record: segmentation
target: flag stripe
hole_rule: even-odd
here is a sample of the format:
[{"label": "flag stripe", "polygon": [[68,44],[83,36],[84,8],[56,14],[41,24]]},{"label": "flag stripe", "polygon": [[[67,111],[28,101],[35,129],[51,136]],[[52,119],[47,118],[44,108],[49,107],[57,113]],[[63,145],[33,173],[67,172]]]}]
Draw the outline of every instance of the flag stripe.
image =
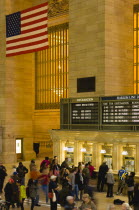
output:
[{"label": "flag stripe", "polygon": [[46,47],[41,47],[34,49],[17,52],[11,53],[6,54],[6,58],[7,57],[15,56],[23,54],[31,53],[43,50],[48,48],[48,46],[44,46]]},{"label": "flag stripe", "polygon": [[47,17],[47,15],[45,14],[31,18],[28,20],[29,19],[25,20],[22,20],[21,23],[22,24],[30,22],[36,20],[40,19],[44,17]]},{"label": "flag stripe", "polygon": [[21,33],[23,34],[31,32],[45,28],[46,28],[47,31],[47,24],[44,25],[40,26],[39,26],[32,29],[25,30],[22,32]]},{"label": "flag stripe", "polygon": [[7,54],[18,52],[29,50],[31,50],[42,47],[49,45],[48,44],[46,41],[44,45],[44,43],[42,43],[35,45],[23,48],[22,48],[17,49],[9,50]]},{"label": "flag stripe", "polygon": [[44,32],[48,33],[46,29],[47,28],[43,28],[43,29],[31,32],[27,34],[22,34],[17,36],[11,37],[6,38],[6,41],[10,41],[14,40],[12,41],[16,40],[15,41],[21,38],[25,38],[26,37],[35,35],[35,34],[39,36],[39,34],[43,33]]},{"label": "flag stripe", "polygon": [[7,57],[22,54],[39,51],[40,50],[49,48],[48,47],[48,30],[47,32],[48,25],[47,27],[48,20],[47,16],[48,8],[48,3],[44,3],[20,12],[11,14],[9,19],[6,20],[9,21],[5,24],[8,24],[7,32],[6,45],[6,55]]},{"label": "flag stripe", "polygon": [[[26,30],[34,28],[34,29],[39,26],[40,26],[40,21],[39,23],[33,24],[28,26],[22,27],[22,32]],[[45,25],[46,26],[48,22],[47,20],[44,21],[43,22],[42,20],[41,25]]]},{"label": "flag stripe", "polygon": [[8,47],[5,49],[9,51],[12,50],[22,48],[28,47],[31,46],[38,44],[39,44],[43,43],[48,42],[48,38],[44,38],[46,39],[41,39],[41,40],[29,43],[17,45],[17,46]]},{"label": "flag stripe", "polygon": [[21,22],[21,27],[29,26],[30,25],[38,23],[49,19],[46,17],[42,17],[44,18],[40,18],[38,19],[33,21],[29,21],[29,22],[22,24]]},{"label": "flag stripe", "polygon": [[28,9],[23,10],[22,13],[24,13],[34,10],[38,9],[42,7],[44,7],[48,5],[48,2],[41,4]]},{"label": "flag stripe", "polygon": [[22,17],[22,13],[21,16],[21,21],[26,20],[30,18],[34,17],[44,14],[48,13],[47,12],[47,10],[42,10],[44,11],[41,11],[37,13],[29,15],[28,16]]},{"label": "flag stripe", "polygon": [[11,47],[20,46],[21,48],[21,45],[28,43],[32,43],[36,41],[47,39],[48,42],[48,35],[44,34],[46,35],[41,36],[31,39],[30,39],[19,41],[15,43],[13,43],[7,44],[7,47]]},{"label": "flag stripe", "polygon": [[28,36],[14,40],[6,41],[7,46],[8,45],[14,43],[16,43],[17,41],[17,43],[21,41],[27,41],[28,39],[32,39],[46,35],[49,36],[47,34],[49,33],[46,31],[38,34],[36,34],[29,36]]},{"label": "flag stripe", "polygon": [[29,11],[30,12],[22,13],[22,12],[21,10],[22,17],[23,17],[33,14],[37,13],[41,11],[49,9],[48,8],[48,6],[44,6],[46,7],[42,7],[38,9]]}]

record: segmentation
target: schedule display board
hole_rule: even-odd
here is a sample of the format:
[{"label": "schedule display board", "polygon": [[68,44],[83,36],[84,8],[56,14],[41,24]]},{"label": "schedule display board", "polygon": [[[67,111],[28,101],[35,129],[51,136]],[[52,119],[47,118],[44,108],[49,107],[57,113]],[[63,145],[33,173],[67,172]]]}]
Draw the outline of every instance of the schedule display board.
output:
[{"label": "schedule display board", "polygon": [[128,125],[139,124],[139,95],[131,95],[129,96],[121,96],[107,97],[103,97],[101,98],[102,102],[102,124],[123,124]]},{"label": "schedule display board", "polygon": [[72,106],[72,110],[71,114],[72,120],[72,124],[98,124],[99,122],[99,115],[98,102],[88,102],[86,103],[73,103]]}]

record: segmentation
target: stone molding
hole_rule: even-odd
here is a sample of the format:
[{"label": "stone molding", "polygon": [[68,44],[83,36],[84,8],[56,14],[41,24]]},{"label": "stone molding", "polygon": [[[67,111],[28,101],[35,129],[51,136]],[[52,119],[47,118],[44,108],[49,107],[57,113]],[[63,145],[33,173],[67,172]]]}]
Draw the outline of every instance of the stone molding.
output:
[{"label": "stone molding", "polygon": [[69,0],[48,0],[49,5],[48,16],[50,18],[57,16],[59,16],[69,12]]}]

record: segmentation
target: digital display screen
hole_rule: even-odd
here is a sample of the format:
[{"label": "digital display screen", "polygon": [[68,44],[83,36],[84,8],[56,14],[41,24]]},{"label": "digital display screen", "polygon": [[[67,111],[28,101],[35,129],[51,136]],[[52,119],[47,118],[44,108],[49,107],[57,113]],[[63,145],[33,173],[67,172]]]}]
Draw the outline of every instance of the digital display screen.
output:
[{"label": "digital display screen", "polygon": [[99,121],[98,102],[91,102],[89,103],[73,103],[72,106],[72,124],[98,124]]},{"label": "digital display screen", "polygon": [[117,101],[103,102],[102,105],[102,124],[139,124],[139,101],[133,101],[127,100],[129,101]]}]

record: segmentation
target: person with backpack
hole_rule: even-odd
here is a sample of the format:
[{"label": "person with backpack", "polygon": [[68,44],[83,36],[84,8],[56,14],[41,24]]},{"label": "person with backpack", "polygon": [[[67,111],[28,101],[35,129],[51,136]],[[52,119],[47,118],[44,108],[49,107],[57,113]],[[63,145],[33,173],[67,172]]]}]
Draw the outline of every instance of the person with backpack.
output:
[{"label": "person with backpack", "polygon": [[118,195],[121,194],[122,195],[123,190],[126,184],[125,181],[126,177],[128,174],[126,171],[124,166],[122,166],[120,170],[118,172],[118,179],[119,177],[118,184],[118,190],[116,194]]},{"label": "person with backpack", "polygon": [[19,162],[19,166],[17,167],[16,171],[20,180],[21,180],[21,184],[25,185],[25,176],[28,172],[28,169],[21,163],[23,162]]}]

